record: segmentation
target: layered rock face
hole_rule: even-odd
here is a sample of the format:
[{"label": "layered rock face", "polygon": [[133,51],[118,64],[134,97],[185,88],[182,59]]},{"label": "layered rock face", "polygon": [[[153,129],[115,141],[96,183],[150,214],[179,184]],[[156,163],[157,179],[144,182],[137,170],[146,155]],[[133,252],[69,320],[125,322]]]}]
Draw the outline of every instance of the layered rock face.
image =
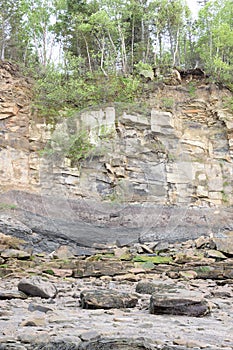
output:
[{"label": "layered rock face", "polygon": [[[71,119],[62,121],[51,136],[52,142],[52,148],[41,158],[40,177],[40,185],[44,193],[52,193],[64,193],[69,197],[83,197],[122,203],[147,203],[182,206],[187,205],[232,205],[233,201],[232,181],[233,137],[233,115],[224,106],[224,101],[229,94],[227,90],[220,90],[215,86],[204,85],[196,88],[196,97],[191,99],[187,87],[164,87],[151,94],[148,107],[143,111],[143,104],[139,103],[119,111],[119,106],[105,108],[85,112]],[[89,130],[90,141],[94,147],[85,155],[87,159],[75,164],[69,157],[69,152],[65,146],[67,141],[72,139],[74,132],[77,136],[83,128]],[[173,108],[165,106],[172,101]]]},{"label": "layered rock face", "polygon": [[30,84],[23,78],[19,74],[17,67],[8,63],[1,62],[0,67],[0,152],[0,173],[1,178],[0,189],[10,189],[16,187],[22,189],[31,189],[30,170],[30,157],[29,134],[30,112],[30,103],[31,99]]},{"label": "layered rock face", "polygon": [[[231,95],[229,91],[212,84],[198,82],[195,86],[185,82],[177,86],[168,86],[154,82],[145,104],[142,100],[130,106],[121,104],[85,111],[71,118],[64,118],[55,126],[30,115],[30,85],[15,72],[12,67],[5,64],[1,69],[1,110],[0,119],[2,136],[0,153],[1,189],[27,189],[45,194],[74,198],[86,198],[117,203],[147,203],[184,206],[189,205],[205,206],[214,205],[233,205],[232,179],[233,167],[233,115],[227,107],[227,102]],[[88,143],[84,152],[79,143],[76,147],[77,138],[82,143]],[[88,130],[84,136],[83,130]]]}]

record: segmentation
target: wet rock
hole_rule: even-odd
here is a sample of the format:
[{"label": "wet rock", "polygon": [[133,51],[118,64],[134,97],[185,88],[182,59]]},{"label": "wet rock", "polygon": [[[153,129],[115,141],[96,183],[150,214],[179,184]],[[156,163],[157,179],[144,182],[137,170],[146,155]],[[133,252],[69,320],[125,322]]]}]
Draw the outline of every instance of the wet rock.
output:
[{"label": "wet rock", "polygon": [[188,298],[188,294],[185,298],[182,294],[177,293],[177,294],[160,295],[155,293],[151,295],[150,304],[150,314],[164,314],[179,315],[183,315],[197,317],[205,316],[210,312],[208,303],[202,299],[192,298]]},{"label": "wet rock", "polygon": [[31,277],[33,278],[25,279],[21,280],[18,285],[18,289],[23,292],[27,295],[33,296],[37,296],[43,298],[50,299],[48,298],[53,298],[57,295],[57,290],[55,286],[51,283],[47,281],[42,280],[40,277]]},{"label": "wet rock", "polygon": [[138,301],[137,297],[133,295],[126,293],[120,293],[115,291],[93,290],[86,290],[81,292],[80,297],[80,303],[82,308],[87,309],[108,309],[115,308],[119,309],[120,308],[130,308],[135,307]]},{"label": "wet rock", "polygon": [[13,291],[1,290],[0,293],[0,300],[13,299],[26,299],[27,297],[28,296],[24,293],[20,291]]}]

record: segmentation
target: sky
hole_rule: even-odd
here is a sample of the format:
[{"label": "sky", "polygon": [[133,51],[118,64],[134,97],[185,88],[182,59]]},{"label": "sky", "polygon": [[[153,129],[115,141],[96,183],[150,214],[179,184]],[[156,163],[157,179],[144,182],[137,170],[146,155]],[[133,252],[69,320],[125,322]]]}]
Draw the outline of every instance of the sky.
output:
[{"label": "sky", "polygon": [[197,4],[197,0],[186,0],[188,5],[190,8],[192,12],[194,17],[197,17],[197,14],[200,7],[198,3]]}]

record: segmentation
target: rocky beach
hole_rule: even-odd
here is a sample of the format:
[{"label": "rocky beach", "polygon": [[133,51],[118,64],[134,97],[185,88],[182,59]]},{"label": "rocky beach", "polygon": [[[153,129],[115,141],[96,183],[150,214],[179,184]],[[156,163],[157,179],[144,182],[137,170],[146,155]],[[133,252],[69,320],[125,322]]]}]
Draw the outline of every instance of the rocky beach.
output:
[{"label": "rocky beach", "polygon": [[166,241],[126,244],[121,246],[104,244],[96,244],[91,248],[79,252],[70,246],[64,245],[49,253],[41,252],[33,253],[21,239],[1,234],[1,265],[0,269],[1,279],[0,301],[1,305],[0,322],[1,335],[0,348],[5,350],[52,349],[70,350],[77,349],[144,349],[183,350],[192,349],[231,350],[233,345],[232,331],[233,263],[233,231],[226,233],[225,238],[202,236],[194,240],[172,243]]}]

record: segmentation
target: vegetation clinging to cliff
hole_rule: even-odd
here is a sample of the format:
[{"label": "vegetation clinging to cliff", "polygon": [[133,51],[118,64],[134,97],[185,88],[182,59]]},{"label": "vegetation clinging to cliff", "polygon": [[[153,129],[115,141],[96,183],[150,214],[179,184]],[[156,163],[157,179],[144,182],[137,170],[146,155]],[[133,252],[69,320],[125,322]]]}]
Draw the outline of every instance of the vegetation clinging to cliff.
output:
[{"label": "vegetation clinging to cliff", "polygon": [[43,114],[56,114],[61,107],[80,108],[105,102],[124,101],[132,101],[138,90],[138,67],[147,67],[151,75],[153,67],[167,65],[181,67],[185,69],[193,67],[197,64],[211,75],[212,79],[220,81],[232,88],[233,46],[233,31],[232,22],[233,4],[231,0],[217,0],[203,1],[197,19],[193,18],[185,0],[129,0],[94,0],[88,1],[60,0],[5,0],[0,2],[0,50],[1,58],[19,63],[27,67],[36,79],[36,96],[37,104]]}]

